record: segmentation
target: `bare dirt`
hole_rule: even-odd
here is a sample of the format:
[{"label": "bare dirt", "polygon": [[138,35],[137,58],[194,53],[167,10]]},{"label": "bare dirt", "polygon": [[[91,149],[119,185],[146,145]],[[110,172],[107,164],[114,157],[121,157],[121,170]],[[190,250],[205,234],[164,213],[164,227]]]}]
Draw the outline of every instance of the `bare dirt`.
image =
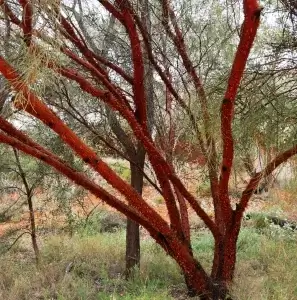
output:
[{"label": "bare dirt", "polygon": [[[88,194],[81,202],[73,204],[73,212],[78,216],[85,218],[95,209],[101,209],[109,211],[116,211],[91,194]],[[66,217],[60,213],[57,214],[57,209],[45,210],[47,209],[39,209],[34,212],[37,226],[52,227],[52,226],[61,227],[65,222]],[[20,229],[25,230],[30,228],[29,215],[29,211],[25,211],[18,214],[17,219],[9,220],[0,223],[0,237],[4,236],[6,233]],[[168,220],[168,216],[166,206],[163,199],[159,195],[151,186],[145,186],[143,193],[143,197],[164,219]],[[260,211],[267,206],[267,201],[262,197],[255,197],[250,203],[248,211]],[[192,228],[196,228],[203,227],[203,224],[194,211],[189,207],[189,217]],[[211,198],[203,196],[205,197],[198,197],[201,205],[212,217],[213,213]],[[8,205],[14,201],[17,195],[13,194],[9,197],[5,197]],[[189,184],[188,189],[195,194],[195,186]],[[233,197],[232,201],[234,205],[239,200]],[[291,212],[292,217],[296,218],[297,212]],[[120,196],[117,192],[112,191],[116,196]],[[24,205],[24,210],[28,209]]]}]

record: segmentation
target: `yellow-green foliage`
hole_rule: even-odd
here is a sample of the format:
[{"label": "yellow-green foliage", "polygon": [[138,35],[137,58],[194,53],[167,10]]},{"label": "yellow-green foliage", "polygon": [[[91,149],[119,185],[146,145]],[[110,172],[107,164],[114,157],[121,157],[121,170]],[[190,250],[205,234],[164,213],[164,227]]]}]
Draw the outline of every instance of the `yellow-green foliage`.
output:
[{"label": "yellow-green foliage", "polygon": [[111,167],[121,178],[128,182],[130,182],[131,178],[131,172],[129,167],[128,166],[121,162],[116,162],[112,164]]},{"label": "yellow-green foliage", "polygon": [[199,197],[210,197],[211,195],[210,183],[208,182],[203,182],[199,184],[197,188],[196,192]]},{"label": "yellow-green foliage", "polygon": [[164,198],[161,196],[159,196],[155,198],[154,201],[156,204],[164,204]]}]

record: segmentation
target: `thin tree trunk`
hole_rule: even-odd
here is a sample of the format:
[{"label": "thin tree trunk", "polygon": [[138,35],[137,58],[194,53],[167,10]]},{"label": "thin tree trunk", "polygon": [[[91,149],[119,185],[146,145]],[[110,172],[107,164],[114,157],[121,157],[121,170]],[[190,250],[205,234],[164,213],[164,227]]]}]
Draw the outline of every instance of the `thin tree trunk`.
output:
[{"label": "thin tree trunk", "polygon": [[[126,280],[136,266],[139,268],[140,264],[140,235],[139,224],[127,218],[126,245]],[[154,106],[153,75],[153,69],[144,47],[143,46],[144,74],[144,86],[147,105],[147,118],[146,122],[151,135],[154,121]],[[143,177],[146,150],[139,142],[135,149],[135,160],[136,164],[130,163],[131,179],[131,186],[141,195],[142,195],[144,175]],[[151,22],[150,17],[149,4],[147,0],[141,0],[140,3],[141,16],[143,17],[144,23],[150,38]],[[127,153],[130,158],[132,153]]]},{"label": "thin tree trunk", "polygon": [[31,236],[32,244],[35,255],[36,263],[38,267],[39,264],[39,256],[40,258],[39,248],[37,242],[36,227],[34,211],[32,199],[32,194],[30,194],[27,199],[28,203],[29,210],[30,214],[30,220],[31,232]]},{"label": "thin tree trunk", "polygon": [[[128,218],[127,220],[126,239],[126,279],[128,279],[134,269],[140,265],[140,235],[139,224]],[[143,173],[145,157],[145,151],[142,149],[138,149],[138,155],[136,164],[130,163],[131,179],[131,185],[141,196],[143,188]]]},{"label": "thin tree trunk", "polygon": [[32,188],[30,188],[27,180],[26,175],[22,167],[17,150],[13,148],[13,150],[15,157],[17,166],[25,189],[29,211],[30,218],[31,236],[32,244],[35,256],[37,267],[39,264],[39,256],[40,258],[39,252],[39,248],[37,242],[36,230],[36,226],[34,210],[32,198],[33,197],[32,192]]}]

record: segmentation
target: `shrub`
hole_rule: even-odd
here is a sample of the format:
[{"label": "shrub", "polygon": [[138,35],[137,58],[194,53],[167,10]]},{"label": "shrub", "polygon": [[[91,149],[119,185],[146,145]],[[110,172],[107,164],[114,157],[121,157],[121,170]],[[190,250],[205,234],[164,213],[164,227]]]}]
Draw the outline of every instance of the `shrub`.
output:
[{"label": "shrub", "polygon": [[111,163],[111,168],[124,180],[128,182],[132,181],[131,180],[131,172],[129,166],[128,166],[121,162],[116,162],[112,164]]},{"label": "shrub", "polygon": [[159,196],[154,199],[154,203],[159,204],[157,205],[164,204],[164,198],[161,196]]},{"label": "shrub", "polygon": [[126,226],[126,220],[123,216],[118,213],[108,211],[104,210],[97,210],[90,215],[87,219],[80,219],[76,221],[75,228],[75,232],[81,234],[79,235],[84,235],[89,236],[98,234],[100,232],[114,232],[120,229],[124,229]]}]

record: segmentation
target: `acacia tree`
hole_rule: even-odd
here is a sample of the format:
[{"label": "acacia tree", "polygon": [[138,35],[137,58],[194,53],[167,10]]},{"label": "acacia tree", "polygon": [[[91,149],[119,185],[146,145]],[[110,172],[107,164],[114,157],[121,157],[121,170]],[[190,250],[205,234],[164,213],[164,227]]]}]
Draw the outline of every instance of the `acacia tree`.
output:
[{"label": "acacia tree", "polygon": [[[261,9],[255,0],[243,0],[244,19],[241,29],[240,39],[230,73],[228,83],[221,107],[221,123],[222,155],[220,161],[212,131],[207,99],[204,87],[188,54],[184,36],[178,23],[178,19],[170,1],[164,0],[157,2],[157,9],[164,33],[169,38],[176,52],[200,103],[203,125],[199,125],[189,106],[181,96],[158,58],[158,54],[136,9],[136,3],[127,0],[110,2],[106,0],[97,1],[102,5],[98,12],[104,10],[112,15],[125,30],[130,44],[130,59],[133,71],[131,75],[121,66],[93,52],[75,24],[64,15],[59,1],[36,1],[21,0],[8,2],[0,0],[2,11],[12,24],[11,28],[16,35],[21,35],[28,55],[42,67],[78,85],[85,92],[94,97],[94,101],[102,101],[121,116],[129,126],[135,138],[145,149],[150,163],[158,180],[159,189],[165,200],[169,217],[169,222],[162,218],[140,195],[134,188],[115,174],[109,166],[81,139],[64,123],[57,112],[43,102],[36,86],[40,83],[35,74],[23,72],[15,62],[7,57],[0,56],[0,71],[16,92],[14,105],[38,119],[57,133],[63,142],[79,157],[92,168],[126,199],[118,199],[83,174],[72,168],[58,156],[37,143],[4,119],[0,118],[0,141],[39,159],[52,166],[62,174],[88,190],[101,199],[144,227],[161,247],[176,261],[183,271],[189,289],[199,294],[202,299],[224,299],[227,292],[227,285],[232,281],[236,259],[236,244],[244,211],[261,178],[267,176],[282,163],[297,153],[297,145],[279,154],[261,171],[252,176],[235,208],[231,206],[228,187],[234,155],[234,141],[232,135],[232,125],[236,94],[259,24]],[[150,135],[147,122],[147,97],[145,92],[144,67],[144,54],[142,43],[156,74],[171,95],[176,104],[187,113],[197,137],[198,144],[208,161],[208,168],[215,214],[214,220],[202,209],[198,201],[187,189],[172,167],[161,154]],[[204,222],[214,236],[215,244],[212,272],[208,274],[194,256],[192,251],[186,205],[190,206]],[[118,78],[122,79],[130,87],[130,91],[121,89]]]}]

